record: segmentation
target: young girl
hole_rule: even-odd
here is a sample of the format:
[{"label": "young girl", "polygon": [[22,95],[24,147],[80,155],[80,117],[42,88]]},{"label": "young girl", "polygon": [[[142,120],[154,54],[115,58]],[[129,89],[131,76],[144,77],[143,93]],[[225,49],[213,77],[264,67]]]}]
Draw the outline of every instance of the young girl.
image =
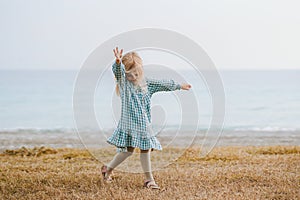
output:
[{"label": "young girl", "polygon": [[116,89],[117,93],[121,98],[121,117],[117,127],[110,138],[106,141],[110,144],[114,145],[118,148],[118,152],[110,163],[106,166],[104,165],[101,169],[103,177],[105,181],[112,181],[111,175],[112,171],[127,158],[133,154],[135,148],[139,148],[141,150],[140,157],[141,165],[146,178],[144,186],[148,188],[157,189],[160,187],[155,183],[151,170],[150,152],[154,149],[162,150],[162,147],[156,137],[152,134],[152,130],[150,126],[151,121],[150,110],[151,106],[150,101],[151,96],[156,92],[163,91],[172,91],[181,89],[186,90],[190,89],[192,85],[186,84],[178,84],[171,80],[157,80],[145,78],[141,59],[136,52],[129,52],[122,57],[123,50],[122,48],[119,52],[118,47],[113,50],[116,60],[112,67],[112,70],[116,79],[117,84]]}]

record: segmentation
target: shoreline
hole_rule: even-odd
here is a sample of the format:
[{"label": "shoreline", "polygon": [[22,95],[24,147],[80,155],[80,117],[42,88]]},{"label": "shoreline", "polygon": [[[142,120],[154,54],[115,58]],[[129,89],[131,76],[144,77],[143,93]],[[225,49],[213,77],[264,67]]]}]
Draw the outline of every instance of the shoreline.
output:
[{"label": "shoreline", "polygon": [[[283,145],[288,146],[292,145],[296,146],[300,146],[300,131],[292,132],[288,131],[284,132],[265,132],[261,131],[257,132],[245,131],[241,132],[223,131],[219,138],[217,134],[212,134],[205,137],[203,132],[195,138],[195,134],[187,131],[182,134],[177,134],[171,131],[161,133],[157,137],[163,147],[176,146],[184,148],[193,147],[198,147],[215,144],[217,146],[266,146]],[[68,132],[25,132],[0,132],[0,153],[7,149],[15,149],[23,147],[32,148],[38,146],[48,146],[54,148],[104,148],[112,146],[106,143],[106,138],[111,134],[109,133],[100,134],[100,132],[87,132],[83,135],[79,136],[77,132],[72,131]]]}]

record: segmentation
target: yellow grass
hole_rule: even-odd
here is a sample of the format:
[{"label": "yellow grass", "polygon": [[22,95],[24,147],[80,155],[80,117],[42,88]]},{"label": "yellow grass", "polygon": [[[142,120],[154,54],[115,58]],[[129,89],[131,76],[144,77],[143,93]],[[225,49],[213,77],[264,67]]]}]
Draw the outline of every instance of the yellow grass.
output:
[{"label": "yellow grass", "polygon": [[[274,146],[270,147],[217,147],[207,156],[203,158],[199,157],[199,149],[189,149],[177,160],[162,170],[153,173],[161,189],[154,191],[143,188],[143,175],[116,171],[114,182],[109,184],[103,182],[100,172],[101,163],[86,150],[78,149],[53,149],[44,147],[31,149],[22,148],[17,150],[8,150],[0,155],[0,199],[269,199],[300,199],[300,146]],[[106,154],[106,150],[97,150],[98,155]],[[165,149],[170,152],[180,152],[180,149]],[[154,159],[157,152],[152,153]]]}]

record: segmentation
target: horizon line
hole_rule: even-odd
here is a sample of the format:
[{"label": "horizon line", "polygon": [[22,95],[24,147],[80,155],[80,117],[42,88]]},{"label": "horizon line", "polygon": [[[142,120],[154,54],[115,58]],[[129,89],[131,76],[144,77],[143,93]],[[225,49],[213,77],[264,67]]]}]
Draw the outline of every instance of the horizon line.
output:
[{"label": "horizon line", "polygon": [[[300,71],[300,69],[289,68],[283,69],[265,69],[267,68],[261,69],[248,69],[250,68],[244,69],[233,68],[230,68],[226,69],[217,69],[217,71]],[[0,71],[80,71],[80,69],[57,69],[45,68],[41,69],[37,68],[19,69],[15,68],[9,69],[1,69],[0,67]],[[178,69],[180,71],[189,70],[191,69]],[[96,69],[90,69],[93,70],[98,70]]]}]

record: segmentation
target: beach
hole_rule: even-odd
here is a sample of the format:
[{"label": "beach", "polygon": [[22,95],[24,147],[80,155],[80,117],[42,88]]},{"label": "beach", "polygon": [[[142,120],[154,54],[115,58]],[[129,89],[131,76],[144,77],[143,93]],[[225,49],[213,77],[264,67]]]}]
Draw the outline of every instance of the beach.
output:
[{"label": "beach", "polygon": [[[143,175],[139,173],[132,173],[115,170],[113,183],[107,183],[102,180],[100,169],[103,164],[85,149],[67,148],[52,148],[48,147],[24,148],[3,151],[0,155],[0,199],[299,199],[300,177],[300,146],[241,146],[237,147],[231,146],[215,147],[211,153],[203,158],[199,156],[200,148],[189,148],[178,158],[162,169],[154,171],[154,175],[161,188],[160,190],[150,190],[143,187]],[[171,149],[165,148],[166,152],[177,152],[183,149]],[[152,154],[155,160],[156,150]]]},{"label": "beach", "polygon": [[[119,105],[113,103],[114,85],[111,72],[103,84],[101,83],[95,92],[95,113],[99,127],[85,127],[92,118],[85,118],[76,124],[74,120],[74,113],[72,101],[74,81],[77,71],[1,71],[0,76],[1,106],[0,121],[0,199],[299,199],[300,175],[300,129],[298,121],[300,115],[299,92],[299,71],[229,71],[221,72],[226,94],[226,117],[221,132],[206,132],[210,126],[211,115],[209,94],[205,87],[201,87],[200,80],[190,78],[189,82],[193,85],[193,92],[199,95],[199,124],[181,124],[180,106],[185,105],[186,101],[179,103],[171,102],[169,97],[162,93],[153,99],[154,112],[153,120],[162,130],[157,136],[163,147],[163,151],[153,151],[151,159],[155,177],[162,190],[150,191],[142,187],[143,181],[138,153],[119,166],[113,183],[109,185],[103,182],[100,171],[102,165],[112,159],[116,150],[105,141],[117,125]],[[193,121],[190,115],[186,115],[185,121],[189,123]],[[162,107],[157,107],[157,102]]]},{"label": "beach", "polygon": [[[243,131],[230,131],[223,130],[223,132],[206,134],[205,131],[192,132],[186,131],[182,132],[164,131],[157,135],[158,138],[164,147],[173,146],[184,148],[193,147],[200,147],[203,145],[208,144],[216,146],[274,146],[278,145],[291,146],[300,146],[300,131],[291,131],[287,130],[281,131],[261,131],[263,130],[253,131],[249,130]],[[105,140],[114,131],[112,130],[104,132],[98,131],[87,131],[83,133],[75,130],[67,130],[62,131],[58,130],[33,130],[23,129],[25,130],[0,131],[0,152],[1,152],[7,149],[16,149],[24,146],[30,148],[42,146],[46,146],[54,148],[105,148],[110,146]],[[192,142],[197,138],[198,138],[197,142]]]}]

